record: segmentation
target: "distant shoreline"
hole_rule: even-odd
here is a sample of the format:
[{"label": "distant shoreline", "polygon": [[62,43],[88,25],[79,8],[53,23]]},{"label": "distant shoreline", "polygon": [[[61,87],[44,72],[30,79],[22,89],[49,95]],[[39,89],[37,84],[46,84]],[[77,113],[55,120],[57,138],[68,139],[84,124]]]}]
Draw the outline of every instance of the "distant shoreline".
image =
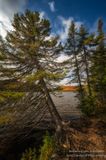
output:
[{"label": "distant shoreline", "polygon": [[64,92],[73,92],[78,90],[78,86],[60,86],[60,90]]}]

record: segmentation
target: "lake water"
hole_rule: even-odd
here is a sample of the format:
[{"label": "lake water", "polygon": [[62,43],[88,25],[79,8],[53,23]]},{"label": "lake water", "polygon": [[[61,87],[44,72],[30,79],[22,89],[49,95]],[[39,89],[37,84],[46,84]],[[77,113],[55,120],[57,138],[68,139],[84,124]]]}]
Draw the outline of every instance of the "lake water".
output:
[{"label": "lake water", "polygon": [[74,92],[62,92],[62,93],[58,95],[60,96],[56,96],[52,95],[52,98],[57,108],[57,109],[61,115],[63,117],[67,119],[73,118],[77,117],[76,118],[81,116],[81,113],[79,107],[78,109],[78,104],[79,102],[77,97],[75,96],[78,95]]}]

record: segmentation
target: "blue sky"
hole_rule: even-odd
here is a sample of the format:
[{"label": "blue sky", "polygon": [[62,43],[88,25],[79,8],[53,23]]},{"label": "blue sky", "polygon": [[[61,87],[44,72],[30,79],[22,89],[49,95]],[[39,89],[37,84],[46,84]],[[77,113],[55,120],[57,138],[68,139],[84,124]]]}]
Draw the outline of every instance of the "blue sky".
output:
[{"label": "blue sky", "polygon": [[[54,27],[55,22],[59,21],[58,20],[58,16],[65,17],[63,18],[68,19],[70,17],[72,17],[77,21],[85,23],[86,26],[87,24],[87,27],[95,27],[95,23],[96,23],[98,18],[101,17],[102,17],[105,22],[106,20],[106,0],[52,0],[54,1],[46,0],[30,0],[28,4],[27,3],[27,7],[34,10],[43,11],[47,14],[48,18],[50,18],[53,26]],[[54,8],[54,10],[53,11],[50,7],[50,3],[53,4]]]},{"label": "blue sky", "polygon": [[27,8],[34,11],[40,11],[42,16],[43,16],[50,19],[52,27],[52,33],[60,34],[61,35],[61,39],[64,40],[66,39],[69,26],[70,22],[74,19],[76,21],[76,25],[78,26],[82,23],[84,23],[87,27],[92,32],[96,30],[96,26],[97,20],[99,17],[102,17],[104,21],[104,28],[106,31],[106,0],[16,0],[18,1],[10,0],[0,0],[0,34],[4,36],[6,35],[6,31],[5,30],[11,29],[11,23],[14,13],[18,12],[22,12]]},{"label": "blue sky", "polygon": [[[93,23],[99,17],[101,17],[106,18],[106,0],[56,0],[52,1],[48,0],[29,0],[28,5],[27,3],[27,8],[29,8],[35,10],[37,9],[38,10],[44,11],[49,15],[51,19],[55,19],[58,15],[61,15],[65,17],[71,17],[69,16],[76,18],[74,19],[85,21],[90,21],[88,22]],[[51,2],[55,3],[54,4],[55,11],[52,14],[51,12],[48,4]]]}]

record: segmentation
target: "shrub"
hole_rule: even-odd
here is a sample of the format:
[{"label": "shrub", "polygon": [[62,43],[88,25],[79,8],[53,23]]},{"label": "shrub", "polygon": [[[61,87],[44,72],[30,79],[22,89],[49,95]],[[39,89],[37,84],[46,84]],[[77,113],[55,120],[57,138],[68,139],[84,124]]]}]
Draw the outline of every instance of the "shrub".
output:
[{"label": "shrub", "polygon": [[86,96],[86,98],[85,96],[81,102],[81,110],[85,115],[90,116],[94,114],[95,113],[95,109],[94,98],[90,96]]},{"label": "shrub", "polygon": [[22,156],[21,160],[50,160],[53,153],[54,153],[55,149],[54,138],[47,133],[46,134],[43,140],[43,146],[41,146],[40,151],[40,155],[39,156],[35,156],[38,155],[36,153],[36,149],[34,148],[32,148],[34,149],[30,148],[23,153]]},{"label": "shrub", "polygon": [[45,136],[43,141],[43,145],[40,150],[40,153],[39,160],[50,160],[51,157],[54,152],[55,149],[54,138],[52,137],[47,133],[46,132],[46,136]]},{"label": "shrub", "polygon": [[31,149],[33,148],[29,148],[29,149],[25,151],[22,155],[22,156],[21,160],[37,160],[36,153],[36,152],[35,148]]}]

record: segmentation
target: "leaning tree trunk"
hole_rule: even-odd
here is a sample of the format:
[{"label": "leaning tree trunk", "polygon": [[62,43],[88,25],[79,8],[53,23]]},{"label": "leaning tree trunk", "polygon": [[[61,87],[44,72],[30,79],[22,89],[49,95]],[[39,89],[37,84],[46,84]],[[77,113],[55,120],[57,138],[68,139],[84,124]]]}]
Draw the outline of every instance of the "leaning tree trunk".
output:
[{"label": "leaning tree trunk", "polygon": [[62,119],[58,111],[57,110],[55,105],[51,97],[48,89],[44,80],[45,79],[41,79],[40,82],[41,85],[43,90],[44,90],[44,92],[46,96],[46,100],[48,105],[48,110],[49,108],[50,114],[51,114],[53,119],[58,127],[59,126],[60,126],[62,122]]},{"label": "leaning tree trunk", "polygon": [[[45,81],[42,77],[39,82],[43,90],[45,95],[46,95],[46,100],[48,105],[48,109],[52,117],[54,122],[55,122],[55,126],[56,128],[55,127],[56,131],[55,134],[56,142],[59,146],[65,144],[67,145],[68,144],[67,139],[68,139],[67,136],[67,130],[66,132],[67,125],[62,119],[58,111],[57,110],[55,105],[52,99],[47,86]],[[36,61],[37,70],[39,71],[43,69],[42,68],[39,63],[40,62]]]},{"label": "leaning tree trunk", "polygon": [[[39,80],[41,86],[43,90],[45,95],[46,95],[46,100],[48,104],[48,108],[51,115],[57,126],[60,125],[61,125],[62,119],[58,112],[54,103],[50,95],[49,91],[45,82],[43,78],[41,78],[40,81]],[[43,70],[38,61],[36,59],[36,63],[37,71],[39,71]]]},{"label": "leaning tree trunk", "polygon": [[58,111],[57,110],[55,105],[51,97],[48,89],[44,80],[45,79],[41,79],[41,81],[40,79],[41,85],[45,93],[47,100],[48,108],[52,117],[53,117],[54,122],[55,120],[56,128],[56,134],[55,132],[56,143],[60,146],[64,147],[64,146],[68,148],[69,148],[69,144],[67,130],[69,130],[69,126],[68,128],[69,123],[65,123],[62,119]]}]

